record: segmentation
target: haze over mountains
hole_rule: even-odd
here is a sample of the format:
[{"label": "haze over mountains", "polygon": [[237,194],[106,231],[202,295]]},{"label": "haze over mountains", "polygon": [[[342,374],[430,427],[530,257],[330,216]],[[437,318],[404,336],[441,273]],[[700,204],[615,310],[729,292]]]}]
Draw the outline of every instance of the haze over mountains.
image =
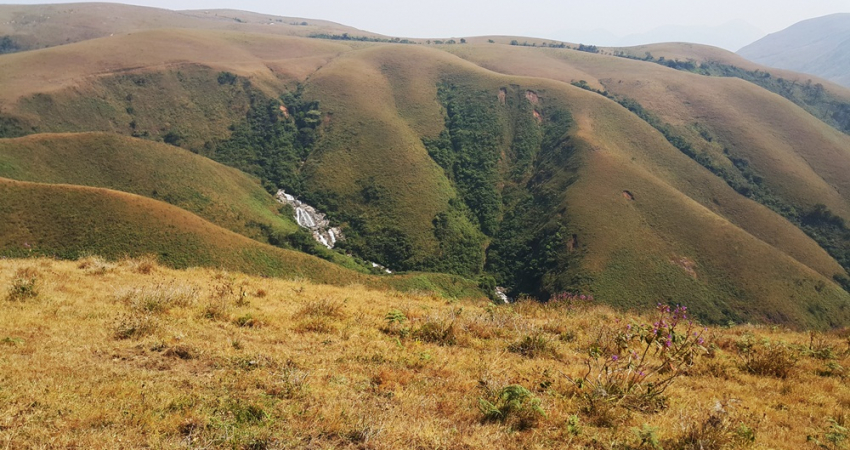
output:
[{"label": "haze over mountains", "polygon": [[[850,91],[810,76],[761,66],[719,48],[690,44],[661,44],[611,49],[521,36],[412,40],[383,36],[328,22],[225,10],[179,12],[111,4],[70,4],[37,6],[0,5],[0,33],[10,53],[0,55],[0,175],[3,179],[0,214],[14,219],[3,224],[0,253],[10,256],[41,254],[73,258],[89,251],[111,257],[152,253],[171,266],[222,265],[263,275],[285,275],[469,295],[477,286],[490,295],[497,284],[513,295],[543,298],[564,291],[590,294],[620,308],[643,308],[663,302],[688,304],[704,321],[760,321],[821,328],[850,324],[850,176]],[[295,225],[291,211],[273,200],[279,187],[322,210],[347,238],[333,251],[321,247]],[[163,248],[157,235],[194,235],[189,244]],[[379,277],[371,261],[408,274]],[[68,202],[85,203],[85,221]]]},{"label": "haze over mountains", "polygon": [[832,15],[803,21],[779,32],[771,34],[739,50],[738,54],[752,61],[769,66],[815,75],[850,88],[850,13]]},{"label": "haze over mountains", "polygon": [[766,35],[763,31],[752,25],[742,20],[736,20],[717,26],[694,26],[672,25],[661,26],[645,32],[626,35],[618,35],[607,30],[601,29],[589,31],[565,30],[554,34],[568,41],[579,41],[600,46],[613,46],[617,47],[632,46],[662,42],[684,42],[697,43],[719,47],[731,51],[735,51]]}]

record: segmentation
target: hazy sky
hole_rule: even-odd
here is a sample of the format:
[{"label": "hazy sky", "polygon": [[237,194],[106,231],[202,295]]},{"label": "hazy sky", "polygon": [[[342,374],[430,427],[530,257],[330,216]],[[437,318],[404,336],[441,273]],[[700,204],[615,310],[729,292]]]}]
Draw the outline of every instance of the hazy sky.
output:
[{"label": "hazy sky", "polygon": [[[727,25],[720,33],[731,33],[728,23],[736,20],[738,29],[748,28],[750,33],[762,35],[780,30],[801,20],[839,12],[850,12],[850,0],[532,0],[416,0],[283,0],[272,2],[253,0],[133,0],[126,3],[175,9],[231,8],[280,15],[329,20],[386,35],[402,37],[452,37],[482,35],[518,35],[563,40],[603,39],[603,30],[620,37],[635,34],[643,34],[668,25],[667,34],[689,36],[680,26],[705,28]],[[46,3],[42,1],[0,1],[0,3]],[[603,42],[593,42],[603,45],[611,45]]]}]

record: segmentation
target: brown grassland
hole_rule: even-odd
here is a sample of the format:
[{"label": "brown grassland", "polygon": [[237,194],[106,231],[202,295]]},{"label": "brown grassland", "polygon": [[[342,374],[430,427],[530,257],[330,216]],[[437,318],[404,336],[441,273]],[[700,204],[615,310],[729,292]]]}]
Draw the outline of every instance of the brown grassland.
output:
[{"label": "brown grassland", "polygon": [[[579,448],[752,449],[846,448],[850,412],[850,341],[846,330],[809,335],[776,327],[746,325],[698,330],[700,342],[685,332],[673,341],[691,343],[686,359],[672,357],[625,395],[618,395],[616,384],[598,384],[603,366],[619,374],[616,355],[629,356],[620,347],[639,348],[623,334],[659,317],[616,311],[592,301],[569,299],[547,305],[529,301],[499,306],[484,300],[455,300],[425,291],[410,293],[372,290],[361,285],[331,286],[302,281],[260,278],[212,269],[174,270],[158,265],[152,257],[111,262],[91,257],[77,261],[41,259],[3,259],[0,265],[0,444],[4,448],[378,448]],[[667,377],[673,381],[661,396],[648,395],[650,379],[660,386]],[[588,360],[594,371],[585,376]]]}]

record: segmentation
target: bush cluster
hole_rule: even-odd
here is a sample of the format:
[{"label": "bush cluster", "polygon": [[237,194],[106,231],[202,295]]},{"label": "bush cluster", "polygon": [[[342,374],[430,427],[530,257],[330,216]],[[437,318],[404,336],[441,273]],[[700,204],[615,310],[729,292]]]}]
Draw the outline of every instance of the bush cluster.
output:
[{"label": "bush cluster", "polygon": [[706,352],[703,330],[688,318],[686,306],[672,307],[659,304],[653,323],[629,323],[624,326],[614,323],[604,324],[588,347],[588,357],[585,362],[586,370],[583,376],[572,380],[585,401],[588,411],[603,413],[614,407],[623,407],[627,409],[648,412],[660,410],[666,407],[665,390],[694,363],[695,359]]}]

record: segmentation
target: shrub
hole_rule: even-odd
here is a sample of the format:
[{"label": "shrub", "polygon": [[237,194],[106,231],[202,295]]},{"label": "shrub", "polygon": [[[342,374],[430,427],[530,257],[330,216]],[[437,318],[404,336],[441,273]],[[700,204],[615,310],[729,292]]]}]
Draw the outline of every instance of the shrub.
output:
[{"label": "shrub", "polygon": [[816,359],[827,360],[833,360],[838,358],[838,351],[835,346],[830,344],[824,336],[816,332],[812,331],[810,333],[810,341],[808,347],[802,352],[806,355]]},{"label": "shrub", "polygon": [[231,85],[235,84],[237,80],[237,76],[231,72],[223,71],[218,74],[217,80],[220,85],[224,85],[227,84]]},{"label": "shrub", "polygon": [[514,384],[506,386],[496,391],[487,392],[485,396],[478,399],[478,406],[485,422],[498,421],[521,430],[536,426],[540,418],[546,416],[540,405],[541,401],[523,386]]},{"label": "shrub", "polygon": [[38,285],[38,272],[32,268],[22,268],[17,270],[14,278],[7,294],[7,300],[12,301],[22,301],[37,298],[39,294]]},{"label": "shrub", "polygon": [[235,283],[235,277],[224,274],[220,274],[217,278],[221,281],[213,287],[213,292],[212,299],[221,301],[223,303],[233,302],[237,306],[244,306],[248,304],[248,298],[249,294],[247,290],[244,282],[237,286]]},{"label": "shrub", "polygon": [[213,287],[213,293],[204,307],[202,311],[202,316],[208,319],[215,320],[227,320],[232,303],[237,306],[243,306],[247,304],[248,293],[243,286],[236,286],[234,278],[225,274],[219,274],[216,278],[221,281]]},{"label": "shrub", "polygon": [[798,352],[783,343],[771,343],[768,339],[756,344],[751,335],[747,335],[737,343],[739,353],[741,370],[757,375],[768,376],[784,379],[790,375],[799,358]]},{"label": "shrub", "polygon": [[702,333],[693,322],[688,320],[686,306],[673,309],[659,303],[654,324],[630,324],[623,326],[612,324],[603,324],[596,338],[590,343],[585,363],[587,370],[581,378],[571,379],[587,403],[585,410],[605,422],[609,421],[611,409],[618,406],[631,410],[647,412],[657,411],[667,406],[664,392],[675,379],[685,373],[697,357],[706,352]]},{"label": "shrub", "polygon": [[408,336],[410,332],[410,328],[404,325],[408,320],[405,314],[401,311],[397,309],[392,309],[385,316],[386,326],[381,330],[390,335],[396,335],[403,338]]}]

